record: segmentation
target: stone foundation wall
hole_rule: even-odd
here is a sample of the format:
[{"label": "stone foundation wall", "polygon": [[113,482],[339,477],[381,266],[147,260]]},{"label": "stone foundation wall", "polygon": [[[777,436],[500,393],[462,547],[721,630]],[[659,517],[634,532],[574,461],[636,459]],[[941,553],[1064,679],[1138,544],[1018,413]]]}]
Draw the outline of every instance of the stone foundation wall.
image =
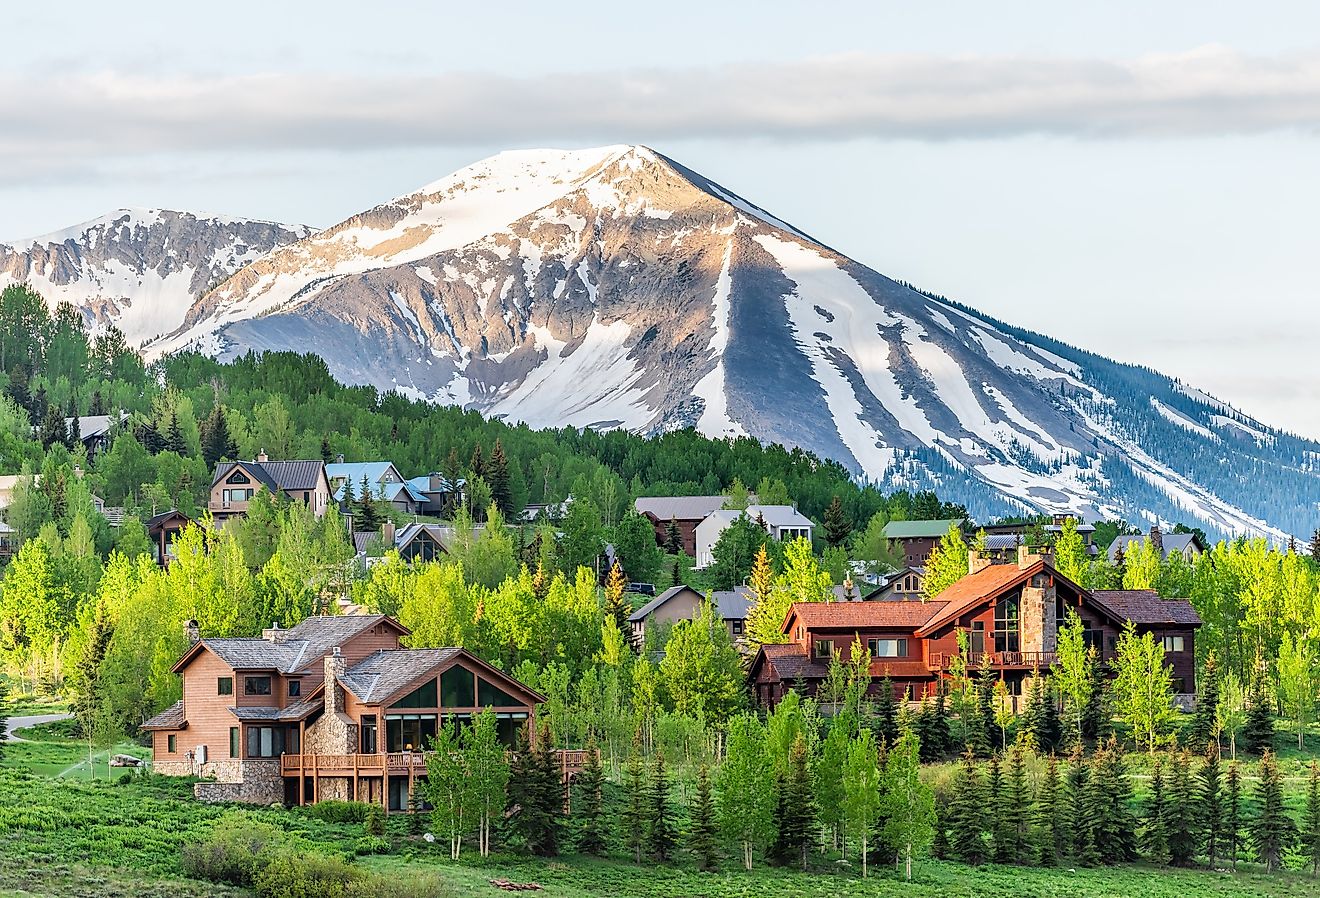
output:
[{"label": "stone foundation wall", "polygon": [[284,781],[278,760],[245,761],[228,760],[203,765],[204,775],[216,776],[216,781],[197,782],[193,788],[196,799],[208,802],[230,802],[267,805],[283,803],[284,799]]},{"label": "stone foundation wall", "polygon": [[359,737],[357,724],[341,713],[332,714],[326,713],[304,733],[303,752],[309,754],[351,754],[357,751]]},{"label": "stone foundation wall", "polygon": [[189,776],[194,774],[192,762],[181,759],[153,761],[151,769],[155,773],[168,776]]},{"label": "stone foundation wall", "polygon": [[332,800],[353,800],[351,779],[347,777],[320,777],[317,783],[318,801]]}]

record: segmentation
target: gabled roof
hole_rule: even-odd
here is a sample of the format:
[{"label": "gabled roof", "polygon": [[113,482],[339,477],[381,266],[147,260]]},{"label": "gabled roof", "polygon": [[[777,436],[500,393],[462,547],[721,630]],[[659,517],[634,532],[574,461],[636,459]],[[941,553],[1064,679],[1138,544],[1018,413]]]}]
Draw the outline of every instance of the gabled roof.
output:
[{"label": "gabled roof", "polygon": [[442,667],[448,668],[460,659],[486,679],[500,686],[509,685],[530,696],[533,704],[545,701],[545,697],[520,682],[461,648],[455,647],[385,650],[377,651],[349,669],[340,680],[341,684],[364,704],[375,705],[387,704],[426,676]]},{"label": "gabled roof", "polygon": [[325,467],[324,461],[316,460],[294,460],[290,461],[252,461],[222,462],[218,464],[211,485],[216,486],[235,466],[240,466],[269,488],[292,491],[313,490],[318,486]]},{"label": "gabled roof", "polygon": [[[1177,534],[1161,534],[1161,541],[1163,548],[1163,556],[1166,560],[1172,552],[1184,553],[1189,545],[1194,545],[1203,552],[1207,549],[1194,533]],[[1132,551],[1134,547],[1144,544],[1149,538],[1146,534],[1138,535],[1124,534],[1116,537],[1110,546],[1108,556],[1111,561],[1115,561],[1120,548],[1125,555]]]},{"label": "gabled roof", "polygon": [[194,521],[176,509],[172,509],[153,516],[144,522],[145,529],[149,532],[172,520],[181,520],[185,525],[194,523]]},{"label": "gabled roof", "polygon": [[938,538],[944,536],[954,524],[960,526],[965,524],[965,519],[947,519],[943,520],[899,521],[890,521],[883,530],[883,535],[889,539]]},{"label": "gabled roof", "polygon": [[781,629],[788,633],[794,619],[809,629],[831,629],[918,628],[945,609],[947,603],[940,601],[925,602],[806,602],[792,604]]},{"label": "gabled roof", "polygon": [[1022,569],[1016,563],[990,565],[977,572],[961,578],[938,594],[937,599],[945,603],[942,612],[924,624],[917,635],[927,635],[935,628],[944,624],[977,605],[996,596],[1029,578],[1046,567],[1043,561]]},{"label": "gabled roof", "polygon": [[1168,624],[1200,626],[1203,622],[1187,599],[1164,599],[1154,590],[1097,590],[1092,592],[1097,600],[1123,619],[1146,625]]},{"label": "gabled roof", "polygon": [[[451,484],[447,478],[438,474],[424,475],[412,478],[406,481],[410,488],[420,494],[432,493],[431,482],[431,476],[436,477],[441,492],[453,492],[456,484]],[[465,486],[465,478],[458,478],[456,482],[458,488]]]},{"label": "gabled roof", "polygon": [[[717,613],[724,620],[745,620],[754,600],[754,595],[749,587],[740,586],[728,591],[713,591],[710,596],[716,606]],[[662,606],[675,597],[685,592],[689,592],[704,600],[705,598],[700,592],[686,585],[680,585],[664,591],[633,612],[629,617],[629,621],[635,623],[644,621]]]},{"label": "gabled roof", "polygon": [[791,505],[767,505],[753,504],[748,506],[746,514],[755,521],[758,517],[764,520],[767,525],[778,527],[795,527],[810,528],[814,527],[812,522]]},{"label": "gabled roof", "polygon": [[828,675],[828,666],[812,659],[804,648],[796,644],[762,644],[750,668],[754,672],[761,662],[770,664],[781,681],[824,678]]},{"label": "gabled roof", "polygon": [[390,461],[373,461],[348,463],[340,462],[326,464],[326,476],[333,481],[342,478],[352,482],[356,489],[360,484],[361,480],[365,477],[370,485],[376,487],[387,473],[393,471],[397,480],[403,480],[402,476]]},{"label": "gabled roof", "polygon": [[186,728],[187,724],[184,714],[183,702],[181,700],[141,724],[140,729],[146,730],[169,729],[177,729]]},{"label": "gabled roof", "polygon": [[387,622],[403,636],[410,632],[396,621],[384,615],[371,615],[339,615],[310,617],[284,632],[278,642],[256,637],[224,638],[209,638],[200,640],[174,665],[173,670],[179,673],[203,647],[210,651],[235,670],[269,670],[285,673],[296,673],[323,659],[331,650],[381,622]]},{"label": "gabled roof", "polygon": [[677,497],[642,497],[635,500],[635,508],[640,514],[649,515],[661,522],[666,522],[672,519],[678,520],[699,521],[722,507],[727,500],[728,496],[681,496]]}]

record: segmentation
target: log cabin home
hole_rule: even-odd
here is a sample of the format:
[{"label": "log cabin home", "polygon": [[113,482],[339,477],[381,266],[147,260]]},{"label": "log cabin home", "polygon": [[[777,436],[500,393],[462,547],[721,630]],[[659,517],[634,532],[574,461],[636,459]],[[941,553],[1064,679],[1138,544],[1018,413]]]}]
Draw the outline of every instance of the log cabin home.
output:
[{"label": "log cabin home", "polygon": [[[334,799],[379,803],[389,812],[407,810],[416,782],[426,776],[426,747],[444,721],[453,717],[461,725],[488,707],[497,715],[499,738],[512,749],[518,729],[532,725],[541,695],[461,648],[404,649],[399,642],[410,631],[385,615],[314,616],[289,629],[272,627],[259,638],[199,638],[194,622],[189,622],[191,646],[172,669],[182,678],[182,700],[142,725],[152,735],[153,769],[161,774],[202,777],[194,792],[201,800],[296,805]],[[583,752],[560,752],[566,781],[586,760]]]},{"label": "log cabin home", "polygon": [[826,677],[835,652],[847,663],[855,639],[869,652],[873,694],[884,677],[889,677],[898,700],[916,701],[939,693],[959,652],[958,632],[968,636],[967,666],[974,671],[985,661],[1017,700],[1026,678],[1057,663],[1057,632],[1069,608],[1076,611],[1083,623],[1085,640],[1105,663],[1114,658],[1119,634],[1129,619],[1140,633],[1150,632],[1164,645],[1166,661],[1172,669],[1177,703],[1189,707],[1195,692],[1195,632],[1202,622],[1186,599],[1164,599],[1151,590],[1090,592],[1058,573],[1045,550],[1022,546],[1015,563],[993,564],[971,552],[968,574],[929,601],[814,602],[793,604],[783,622],[784,644],[764,644],[752,660],[748,676],[758,705],[772,708],[790,688],[813,694]]}]

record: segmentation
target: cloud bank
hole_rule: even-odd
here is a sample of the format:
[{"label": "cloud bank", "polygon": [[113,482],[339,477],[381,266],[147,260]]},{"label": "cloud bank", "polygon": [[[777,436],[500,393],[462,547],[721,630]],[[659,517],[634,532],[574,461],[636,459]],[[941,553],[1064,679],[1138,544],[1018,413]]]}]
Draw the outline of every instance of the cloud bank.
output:
[{"label": "cloud bank", "polygon": [[58,77],[0,74],[0,162],[10,178],[126,157],[175,152],[375,149],[513,143],[752,138],[792,141],[872,138],[938,141],[1044,135],[1097,139],[1239,135],[1277,131],[1320,132],[1320,53],[1251,58],[1221,46],[1183,53],[1118,60],[1023,57],[848,56],[694,69],[641,69],[608,73],[562,73],[527,79],[484,73],[374,77],[257,74],[216,78],[150,78],[113,72]]}]

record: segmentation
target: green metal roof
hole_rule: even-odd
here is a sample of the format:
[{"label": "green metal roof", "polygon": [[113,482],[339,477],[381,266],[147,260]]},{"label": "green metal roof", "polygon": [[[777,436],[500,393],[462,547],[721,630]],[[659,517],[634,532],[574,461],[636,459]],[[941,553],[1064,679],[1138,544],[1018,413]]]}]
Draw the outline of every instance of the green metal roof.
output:
[{"label": "green metal roof", "polygon": [[891,521],[885,527],[883,533],[886,538],[893,539],[928,538],[938,538],[944,536],[953,525],[962,525],[966,522],[961,519],[950,519],[946,520],[900,521]]}]

